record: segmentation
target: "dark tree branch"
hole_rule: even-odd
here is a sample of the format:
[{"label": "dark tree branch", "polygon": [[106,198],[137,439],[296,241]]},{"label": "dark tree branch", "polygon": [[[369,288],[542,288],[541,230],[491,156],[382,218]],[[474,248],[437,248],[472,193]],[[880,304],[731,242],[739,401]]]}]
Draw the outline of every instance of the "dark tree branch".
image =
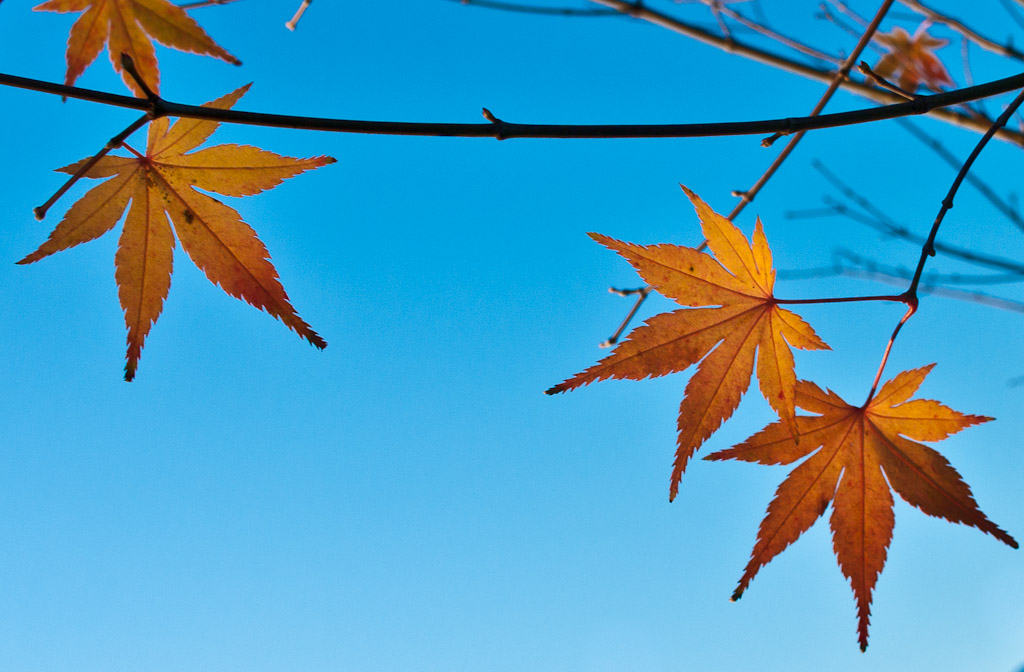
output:
[{"label": "dark tree branch", "polygon": [[946,214],[954,205],[954,198],[970,169],[984,148],[999,128],[1005,125],[1024,101],[1024,89],[1022,89],[976,145],[958,173],[944,199],[932,226],[927,239],[922,248],[919,260],[909,287],[904,294],[908,309],[895,328],[886,348],[865,405],[873,398],[893,345],[903,325],[916,311],[918,304],[918,287],[928,258],[936,253],[935,239]]},{"label": "dark tree branch", "polygon": [[[571,139],[598,138],[670,138],[757,135],[779,132],[785,134],[851,125],[929,113],[941,108],[1008,92],[1024,86],[1024,73],[976,86],[924,96],[891,105],[810,117],[799,117],[753,121],[676,124],[593,125],[500,123],[500,129],[495,123],[444,123],[353,120],[263,113],[189,105],[157,98],[155,104],[152,100],[108,93],[0,73],[0,85],[26,89],[114,106],[150,112],[155,118],[163,116],[198,119],[227,123],[331,132],[414,136]],[[1024,147],[1024,135],[1010,131],[1006,138]]]}]

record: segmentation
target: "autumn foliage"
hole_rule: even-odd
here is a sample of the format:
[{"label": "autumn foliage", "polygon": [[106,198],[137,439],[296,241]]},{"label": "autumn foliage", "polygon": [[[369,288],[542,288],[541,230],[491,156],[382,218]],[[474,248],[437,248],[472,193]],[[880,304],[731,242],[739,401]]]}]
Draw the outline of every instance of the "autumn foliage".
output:
[{"label": "autumn foliage", "polygon": [[[760,569],[791,544],[829,509],[834,550],[841,570],[852,586],[857,608],[859,646],[866,649],[873,589],[885,563],[894,525],[893,492],[928,515],[975,527],[1016,549],[1017,541],[982,514],[969,487],[943,456],[918,441],[936,441],[992,418],[959,413],[937,401],[913,398],[932,366],[902,372],[877,389],[885,362],[880,366],[866,403],[857,407],[810,381],[798,380],[792,350],[826,350],[830,348],[792,306],[813,301],[776,298],[773,253],[759,218],[749,240],[736,225],[683,186],[695,210],[707,249],[665,244],[641,245],[594,233],[591,238],[628,260],[646,284],[681,307],[648,319],[599,362],[547,390],[548,394],[565,392],[602,380],[658,377],[695,367],[680,404],[668,499],[675,499],[690,458],[735,412],[755,375],[761,393],[779,419],[737,446],[705,457],[713,461],[732,459],[768,465],[798,464],[781,483],[759,528],[752,553],[732,598],[739,599]],[[242,198],[265,191],[300,173],[335,162],[331,157],[291,158],[246,145],[220,145],[199,149],[219,126],[215,121],[181,118],[172,123],[155,106],[149,111],[147,144],[143,151],[122,143],[127,155],[83,159],[58,170],[73,176],[104,180],[71,205],[45,242],[17,263],[28,264],[104,235],[124,219],[115,257],[115,276],[127,330],[125,380],[134,379],[146,338],[159,316],[170,288],[175,240],[212,283],[278,319],[312,345],[323,349],[327,343],[298,315],[285,292],[265,246],[235,210],[208,194]],[[167,0],[48,0],[35,10],[80,13],[67,39],[65,84],[72,85],[104,48],[133,94],[159,103],[160,74],[154,43],[240,65],[182,9]],[[921,87],[940,92],[954,82],[936,53],[947,41],[932,37],[924,23],[912,34],[899,26],[873,37],[881,53],[871,73],[911,97]],[[903,301],[912,316],[927,245],[913,285],[901,296],[849,299]],[[247,92],[247,85],[206,105],[227,111]]]},{"label": "autumn foliage", "polygon": [[698,369],[689,382],[679,411],[677,448],[670,486],[670,500],[675,498],[687,462],[700,445],[732,415],[748,387],[756,358],[760,390],[792,435],[796,437],[794,362],[790,347],[813,350],[829,348],[806,322],[793,312],[780,307],[773,294],[775,279],[771,252],[759,219],[750,244],[734,224],[720,215],[684,186],[685,191],[696,209],[707,244],[714,256],[686,247],[670,245],[640,246],[621,242],[596,233],[592,238],[623,255],[649,285],[686,308],[654,317],[638,329],[608,357],[587,370],[548,390],[549,394],[566,391],[599,380],[611,378],[643,379],[681,371],[700,361]]},{"label": "autumn foliage", "polygon": [[[650,286],[687,308],[655,316],[633,331],[606,359],[547,391],[555,394],[608,378],[642,379],[681,371],[700,361],[699,367],[687,385],[679,413],[677,448],[670,486],[670,499],[675,499],[683,471],[694,452],[737,409],[755,366],[762,393],[781,419],[735,448],[710,454],[709,460],[734,459],[765,464],[789,464],[807,457],[780,486],[760,529],[752,557],[732,598],[738,600],[758,570],[809,528],[833,503],[832,526],[835,551],[842,571],[852,584],[858,610],[858,641],[866,649],[872,590],[885,562],[893,527],[891,486],[904,500],[928,514],[974,526],[1017,549],[1017,542],[983,515],[968,487],[940,453],[908,439],[935,441],[992,418],[958,413],[933,400],[908,400],[917,390],[932,366],[898,374],[860,407],[851,406],[831,391],[825,392],[809,381],[796,381],[791,347],[809,350],[829,348],[806,322],[781,306],[773,294],[775,277],[771,252],[759,218],[750,243],[738,228],[683,186],[694,205],[711,255],[688,247],[669,245],[639,246],[591,233],[592,238],[623,255]],[[817,416],[795,415],[796,406]]]},{"label": "autumn foliage", "polygon": [[66,83],[71,85],[96,58],[104,46],[108,45],[111,62],[129,87],[139,94],[144,93],[137,83],[123,68],[121,55],[126,54],[133,60],[140,75],[151,91],[159,92],[159,71],[153,40],[169,47],[192,53],[212,56],[240,66],[240,61],[214,42],[196,22],[182,9],[167,0],[50,0],[34,8],[38,11],[66,12],[84,12],[73,25],[68,41],[66,55],[67,64]]},{"label": "autumn foliage", "polygon": [[835,394],[804,380],[797,384],[796,406],[817,415],[797,417],[799,442],[784,423],[774,423],[732,449],[715,452],[705,460],[733,459],[769,465],[790,464],[806,458],[780,485],[759,530],[754,550],[732,599],[739,599],[759,570],[809,528],[833,503],[831,522],[834,549],[843,574],[850,580],[857,604],[859,642],[862,650],[867,647],[871,597],[878,576],[884,566],[894,524],[892,490],[926,514],[975,527],[1016,549],[1017,542],[988,519],[979,509],[969,488],[941,454],[914,441],[936,441],[992,418],[961,414],[936,401],[920,399],[910,400],[934,365],[901,373],[886,383],[864,406],[854,407]]},{"label": "autumn foliage", "polygon": [[[146,152],[127,157],[105,156],[85,171],[84,177],[109,179],[86,194],[70,208],[45,243],[18,263],[26,264],[96,238],[114,228],[131,200],[115,259],[117,285],[128,331],[125,380],[133,380],[145,339],[159,315],[170,286],[175,233],[185,252],[210,280],[229,294],[271,314],[313,345],[323,349],[327,343],[294,312],[263,244],[235,210],[196,189],[232,196],[248,196],[272,188],[296,174],[334,162],[329,156],[295,160],[250,146],[220,145],[194,152],[219,126],[215,122],[181,119],[170,125],[165,117],[150,123]],[[249,89],[247,85],[208,104],[216,108],[230,108]],[[86,159],[60,169],[74,175],[90,160]]]}]

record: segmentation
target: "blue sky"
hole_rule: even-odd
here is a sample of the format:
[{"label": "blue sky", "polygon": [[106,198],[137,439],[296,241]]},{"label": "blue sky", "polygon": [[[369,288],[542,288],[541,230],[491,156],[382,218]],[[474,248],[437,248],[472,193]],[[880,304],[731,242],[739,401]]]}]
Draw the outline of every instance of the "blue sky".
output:
[{"label": "blue sky", "polygon": [[[339,161],[254,198],[230,199],[267,245],[294,306],[331,345],[318,353],[275,320],[214,288],[178,248],[171,292],[131,385],[121,381],[125,334],[112,271],[116,233],[24,268],[13,264],[37,246],[87,184],[77,185],[40,224],[30,214],[64,179],[51,170],[93,153],[138,113],[0,87],[5,126],[0,253],[3,447],[0,451],[0,668],[12,670],[794,670],[1018,670],[1024,662],[1024,584],[1020,554],[976,530],[932,519],[898,501],[894,540],[875,595],[870,648],[858,652],[853,597],[835,562],[824,521],[761,572],[740,603],[727,601],[749,555],[764,508],[788,469],[695,461],[673,505],[667,498],[677,408],[690,372],[646,382],[606,382],[551,399],[542,391],[594,362],[630,304],[605,288],[638,285],[629,265],[585,236],[590,230],[641,243],[699,244],[698,223],[677,184],[684,183],[725,212],[774,156],[753,138],[560,141],[370,137],[226,126],[213,137],[295,156],[332,155]],[[254,81],[239,109],[368,119],[476,122],[484,105],[508,121],[573,123],[684,122],[799,116],[809,111],[824,88],[632,20],[535,17],[483,10],[443,0],[376,3],[314,3],[294,34],[283,28],[298,2],[244,2],[193,11],[210,34],[245,63],[240,68],[158,47],[165,97],[198,104]],[[786,212],[819,207],[835,191],[810,165],[818,158],[898,221],[925,233],[955,172],[893,123],[812,133],[737,223],[749,234],[759,213],[781,270],[822,267],[841,246],[890,265],[913,266],[919,249],[842,218],[792,219]],[[920,392],[962,411],[998,417],[937,445],[971,485],[984,512],[1013,535],[1024,536],[1021,388],[1007,383],[1024,372],[1021,314],[928,297],[895,346],[887,373],[939,362]],[[901,306],[858,304],[800,309],[834,351],[797,354],[797,374],[859,402],[865,394]],[[7,1],[0,12],[1,71],[60,82],[70,16],[30,12],[31,3]],[[1020,259],[1020,232],[966,186],[941,231],[941,240]],[[851,50],[854,39],[812,16],[816,8],[762,3],[770,19],[837,49]],[[775,418],[753,390],[702,454],[740,442]],[[975,168],[1002,195],[1019,191],[1021,149],[993,142]],[[880,285],[848,278],[779,281],[777,295],[790,298],[879,293]],[[104,53],[79,81],[82,86],[123,93]],[[964,157],[978,136],[931,121],[919,123]],[[1015,65],[971,51],[977,82],[1015,74]],[[993,6],[977,25],[997,37],[1021,32]],[[658,2],[669,11],[712,25],[696,8]],[[840,93],[829,110],[864,108],[865,101]],[[962,84],[958,47],[939,52]],[[928,268],[973,273],[971,267],[938,257]],[[644,318],[673,305],[656,297],[643,308]],[[1020,301],[1019,285],[995,290]]]}]

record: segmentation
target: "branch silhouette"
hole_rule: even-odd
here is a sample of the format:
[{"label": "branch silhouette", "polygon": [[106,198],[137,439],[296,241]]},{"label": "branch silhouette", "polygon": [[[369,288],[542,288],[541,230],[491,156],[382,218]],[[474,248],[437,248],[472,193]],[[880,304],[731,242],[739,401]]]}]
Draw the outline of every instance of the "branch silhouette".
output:
[{"label": "branch silhouette", "polygon": [[[0,85],[13,87],[145,112],[156,118],[164,116],[207,120],[225,123],[344,133],[412,136],[569,139],[671,138],[778,134],[786,135],[799,132],[853,125],[930,113],[942,108],[1006,93],[1024,87],[1024,73],[970,87],[929,95],[889,105],[823,115],[748,121],[664,124],[525,124],[494,119],[488,123],[452,123],[357,120],[225,110],[173,102],[162,98],[139,98],[0,73]],[[999,136],[1024,147],[1024,134],[1004,129]]]}]

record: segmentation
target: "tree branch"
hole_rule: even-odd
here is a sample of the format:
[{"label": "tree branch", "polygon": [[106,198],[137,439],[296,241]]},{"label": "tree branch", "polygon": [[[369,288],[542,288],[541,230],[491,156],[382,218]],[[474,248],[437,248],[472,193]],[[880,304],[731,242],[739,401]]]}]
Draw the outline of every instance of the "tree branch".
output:
[{"label": "tree branch", "polygon": [[[649,8],[641,2],[631,2],[624,0],[589,0],[594,3],[605,6],[720,49],[767,65],[774,68],[826,83],[831,80],[832,73],[799,62],[743,43],[735,39],[725,39],[698,27]],[[843,89],[882,104],[890,104],[904,99],[892,93],[861,82],[847,80],[841,84]],[[932,110],[931,115],[952,124],[983,133],[990,127],[990,122],[965,115],[949,110]],[[1024,134],[1002,128],[997,134],[998,138],[1024,147]]]},{"label": "tree branch", "polygon": [[941,23],[962,36],[967,40],[976,44],[983,49],[1000,55],[1018,60],[1024,60],[1024,53],[985,37],[974,31],[958,19],[945,15],[925,5],[918,0],[900,0],[901,4],[918,12],[934,23]]},{"label": "tree branch", "polygon": [[[895,0],[885,0],[882,4],[871,22],[865,29],[854,49],[831,79],[828,87],[812,110],[809,116],[813,118],[818,116],[844,81],[848,78],[849,73],[863,51],[870,43],[881,22]],[[727,217],[730,221],[740,214],[747,204],[753,201],[759,192],[777,171],[803,138],[806,132],[799,132],[792,136],[783,149],[768,168],[750,189],[741,193],[741,200]],[[764,142],[771,144],[772,137]],[[781,133],[773,137],[781,137]]]},{"label": "tree branch", "polygon": [[563,16],[582,17],[598,17],[621,16],[619,12],[613,10],[572,8],[564,7],[546,7],[527,5],[518,3],[504,2],[496,0],[448,0],[459,4],[516,13]]},{"label": "tree branch", "polygon": [[928,258],[936,254],[935,239],[946,214],[954,206],[954,198],[974,162],[999,128],[1005,125],[1016,111],[1024,102],[1024,90],[1023,88],[978,142],[956,176],[942,203],[925,243],[922,248],[919,260],[909,287],[904,294],[909,308],[897,325],[887,345],[865,405],[873,398],[893,345],[903,325],[916,311],[918,304],[918,287]]},{"label": "tree branch", "polygon": [[[1001,94],[1024,87],[1024,73],[976,86],[924,96],[891,105],[810,117],[799,117],[752,121],[673,124],[592,125],[495,123],[445,123],[354,120],[261,113],[182,104],[159,98],[154,101],[4,74],[0,74],[0,85],[26,89],[114,106],[150,112],[155,119],[162,116],[198,119],[227,123],[331,132],[412,136],[575,139],[652,138],[670,138],[759,135],[777,132],[790,133],[852,125],[928,113],[943,107]],[[1024,135],[1010,131],[1012,140],[1024,146]]]}]

